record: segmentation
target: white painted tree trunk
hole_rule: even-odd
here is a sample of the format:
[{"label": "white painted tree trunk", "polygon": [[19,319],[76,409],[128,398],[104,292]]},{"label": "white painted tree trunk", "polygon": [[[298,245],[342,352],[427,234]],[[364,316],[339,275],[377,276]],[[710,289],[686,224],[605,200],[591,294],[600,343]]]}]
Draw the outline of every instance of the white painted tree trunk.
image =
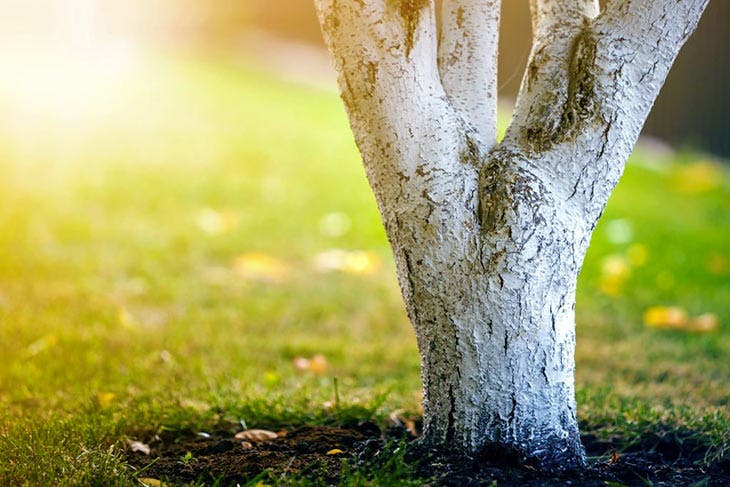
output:
[{"label": "white painted tree trunk", "polygon": [[443,0],[441,36],[437,39],[433,0],[316,0],[323,32],[339,74],[341,92],[392,247],[405,303],[415,330],[422,359],[425,422],[424,441],[472,454],[486,447],[506,448],[546,468],[582,466],[584,456],[578,432],[574,391],[574,313],[576,280],[593,230],[678,50],[693,30],[708,0],[613,0],[602,13],[596,0],[532,0],[534,42],[511,125],[503,141],[496,144],[496,59],[500,0]]}]

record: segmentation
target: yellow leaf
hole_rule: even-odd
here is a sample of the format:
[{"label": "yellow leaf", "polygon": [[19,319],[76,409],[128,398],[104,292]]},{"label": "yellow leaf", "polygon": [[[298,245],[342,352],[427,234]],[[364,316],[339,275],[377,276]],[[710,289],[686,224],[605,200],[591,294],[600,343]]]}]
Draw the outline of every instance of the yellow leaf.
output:
[{"label": "yellow leaf", "polygon": [[266,371],[263,376],[264,385],[267,387],[272,387],[279,383],[280,381],[280,377],[275,372],[271,371]]},{"label": "yellow leaf", "polygon": [[377,271],[381,265],[380,257],[374,252],[364,251],[360,250],[350,251],[339,249],[330,249],[317,254],[314,258],[314,267],[321,272],[325,272],[338,271],[352,274],[361,275],[371,274]]},{"label": "yellow leaf", "polygon": [[625,278],[629,276],[631,272],[631,270],[626,258],[621,255],[614,254],[605,257],[602,262],[602,272],[604,276],[619,278]]},{"label": "yellow leaf", "polygon": [[257,252],[252,252],[243,254],[237,257],[234,262],[233,267],[234,272],[239,276],[247,280],[261,281],[266,282],[279,282],[284,280],[288,277],[289,269],[285,263],[273,257],[263,253]]},{"label": "yellow leaf", "polygon": [[688,319],[686,311],[679,307],[673,307],[655,306],[646,310],[643,318],[646,326],[657,329],[683,329],[687,323]]},{"label": "yellow leaf", "polygon": [[96,394],[96,398],[100,408],[105,409],[111,406],[113,402],[116,397],[116,393],[106,392],[100,392]]},{"label": "yellow leaf", "polygon": [[160,480],[152,478],[139,478],[138,481],[144,485],[146,487],[167,487],[168,484]]},{"label": "yellow leaf", "polygon": [[326,452],[327,455],[338,455],[344,453],[341,449],[340,449],[334,448],[336,449],[332,449]]},{"label": "yellow leaf", "polygon": [[602,262],[601,275],[599,281],[599,288],[606,294],[614,296],[620,294],[626,279],[631,275],[631,269],[625,257],[621,255],[614,254],[605,257]]}]

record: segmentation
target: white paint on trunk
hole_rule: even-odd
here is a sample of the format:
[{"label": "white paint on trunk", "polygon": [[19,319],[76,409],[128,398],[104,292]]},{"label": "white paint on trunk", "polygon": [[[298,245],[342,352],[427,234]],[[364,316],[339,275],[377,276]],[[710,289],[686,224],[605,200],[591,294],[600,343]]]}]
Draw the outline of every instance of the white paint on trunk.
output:
[{"label": "white paint on trunk", "polygon": [[494,148],[497,1],[444,0],[443,34],[438,47],[432,0],[316,0],[323,32],[339,75],[340,88],[393,251],[406,307],[415,330],[422,359],[425,441],[471,453],[489,446],[513,449],[547,467],[582,465],[583,452],[578,433],[573,377],[575,284],[593,228],[608,199],[651,106],[678,51],[695,26],[708,0],[613,0],[600,15],[596,0],[532,0],[534,43],[512,123],[504,140]]},{"label": "white paint on trunk", "polygon": [[442,2],[441,29],[438,52],[438,62],[441,81],[451,103],[469,126],[474,130],[476,138],[486,150],[491,149],[496,144],[498,40],[499,36],[500,0],[446,0]]}]

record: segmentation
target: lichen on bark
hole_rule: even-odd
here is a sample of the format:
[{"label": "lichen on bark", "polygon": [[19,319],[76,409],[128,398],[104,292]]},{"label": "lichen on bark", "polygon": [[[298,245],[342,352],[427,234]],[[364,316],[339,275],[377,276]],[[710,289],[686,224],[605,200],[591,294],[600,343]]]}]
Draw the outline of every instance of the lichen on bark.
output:
[{"label": "lichen on bark", "polygon": [[[550,103],[540,104],[544,109],[525,130],[525,140],[530,147],[539,152],[547,151],[554,145],[571,139],[577,132],[581,122],[587,121],[597,114],[599,101],[596,95],[595,85],[596,81],[595,69],[596,53],[596,40],[589,25],[585,24],[578,33],[572,43],[568,57],[567,76],[567,91],[560,115],[558,119],[548,120],[555,115],[549,111]],[[533,61],[528,68],[528,73],[531,79],[538,75],[539,66],[535,65]],[[552,96],[549,92],[544,96]]]}]

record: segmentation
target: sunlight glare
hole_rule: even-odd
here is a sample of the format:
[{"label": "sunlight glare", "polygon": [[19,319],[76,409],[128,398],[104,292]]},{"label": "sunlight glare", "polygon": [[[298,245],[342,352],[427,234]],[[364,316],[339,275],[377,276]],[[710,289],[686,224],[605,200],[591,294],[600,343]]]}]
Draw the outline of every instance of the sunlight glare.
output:
[{"label": "sunlight glare", "polygon": [[97,0],[36,0],[26,1],[12,0],[5,8],[7,14],[0,21],[0,60],[4,73],[0,80],[1,127],[15,138],[28,130],[51,129],[71,129],[80,124],[89,124],[102,117],[118,99],[130,77],[134,74],[140,60],[140,51],[132,36],[112,33],[101,2]]}]

